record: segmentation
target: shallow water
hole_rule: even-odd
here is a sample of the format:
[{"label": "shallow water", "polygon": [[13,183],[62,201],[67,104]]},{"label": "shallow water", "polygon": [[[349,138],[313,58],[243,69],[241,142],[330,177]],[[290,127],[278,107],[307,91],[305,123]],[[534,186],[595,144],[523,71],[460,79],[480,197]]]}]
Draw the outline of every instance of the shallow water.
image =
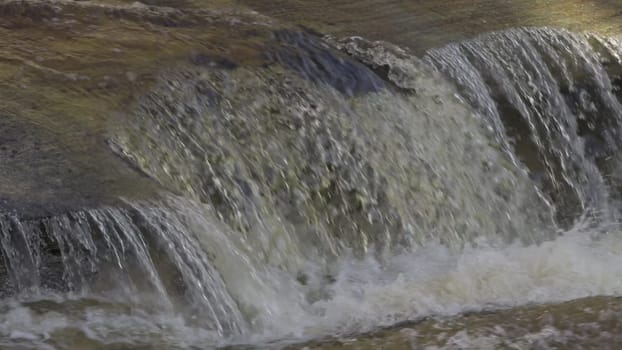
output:
[{"label": "shallow water", "polygon": [[354,1],[342,0],[333,1],[241,0],[243,4],[255,9],[261,13],[314,28],[322,32],[341,36],[362,36],[371,40],[383,40],[407,47],[418,53],[453,42],[465,40],[486,32],[504,30],[524,26],[545,26],[560,27],[576,31],[591,31],[606,35],[616,35],[622,31],[620,7],[619,2],[614,0],[594,1],[571,0],[567,1],[542,1],[520,0],[505,1],[495,0],[469,0],[447,1],[423,0],[414,1],[394,0],[385,1],[375,0]]}]

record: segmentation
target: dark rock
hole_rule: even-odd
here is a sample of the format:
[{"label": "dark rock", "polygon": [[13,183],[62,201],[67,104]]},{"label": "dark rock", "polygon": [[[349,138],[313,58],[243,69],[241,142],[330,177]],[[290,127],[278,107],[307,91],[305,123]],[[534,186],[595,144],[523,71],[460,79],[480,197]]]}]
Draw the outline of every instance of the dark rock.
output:
[{"label": "dark rock", "polygon": [[328,84],[346,96],[351,96],[379,91],[385,87],[384,82],[369,68],[349,57],[335,50],[324,43],[316,36],[302,31],[281,30],[274,33],[273,42],[266,47],[265,56],[269,63],[276,63],[294,71],[306,79],[318,83]]}]

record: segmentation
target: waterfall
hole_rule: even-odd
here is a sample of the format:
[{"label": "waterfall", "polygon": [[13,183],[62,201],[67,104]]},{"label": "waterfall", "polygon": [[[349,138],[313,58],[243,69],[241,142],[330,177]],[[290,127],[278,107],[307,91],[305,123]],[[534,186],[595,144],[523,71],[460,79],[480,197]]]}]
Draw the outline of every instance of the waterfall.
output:
[{"label": "waterfall", "polygon": [[122,199],[119,205],[94,206],[43,217],[25,217],[7,212],[0,219],[0,347],[30,342],[63,348],[63,330],[94,343],[168,347],[212,347],[251,343],[289,342],[371,330],[405,321],[542,302],[558,302],[595,295],[622,296],[619,231],[619,154],[622,110],[622,44],[616,39],[545,28],[523,28],[494,33],[432,50],[418,58],[406,48],[359,38],[322,37],[301,29],[276,29],[261,48],[262,65],[240,65],[221,57],[204,55],[164,68],[152,86],[119,111],[106,136],[109,149],[158,185],[157,198],[137,200]]},{"label": "waterfall", "polygon": [[[8,295],[18,293],[25,295],[44,295],[49,292],[61,292],[92,297],[108,298],[144,306],[158,311],[183,312],[199,323],[224,335],[242,333],[245,329],[245,322],[235,302],[231,297],[218,272],[214,268],[207,251],[202,249],[197,239],[186,225],[183,217],[176,215],[175,210],[161,204],[141,203],[129,203],[123,208],[101,208],[68,213],[47,218],[22,220],[14,216],[3,216],[0,225],[0,252],[4,262],[3,266],[5,277],[1,294]],[[201,227],[202,232],[217,229],[214,227]]]},{"label": "waterfall", "polygon": [[610,202],[619,196],[615,188],[619,163],[617,154],[620,144],[622,109],[620,97],[619,75],[622,64],[619,41],[588,34],[573,34],[566,30],[540,29],[520,29],[487,35],[477,39],[430,51],[424,59],[452,78],[460,88],[462,94],[488,121],[497,136],[498,142],[528,168],[532,177],[555,204],[557,221],[568,227],[583,215],[602,216],[611,221],[617,214],[618,207]]},{"label": "waterfall", "polygon": [[[288,60],[289,64],[274,64],[259,70],[240,68],[229,70],[189,67],[165,75],[159,88],[141,99],[132,115],[122,117],[134,126],[116,134],[111,141],[117,151],[160,182],[196,200],[210,205],[231,228],[246,233],[256,250],[266,261],[295,266],[295,258],[317,250],[328,256],[337,256],[344,248],[366,253],[371,245],[378,251],[399,249],[434,238],[450,244],[457,244],[478,236],[494,236],[504,240],[538,241],[541,228],[551,224],[547,206],[523,169],[512,164],[511,159],[494,144],[483,118],[459,97],[454,87],[422,62],[416,67],[408,64],[414,57],[397,58],[409,71],[402,72],[421,88],[414,94],[400,92],[390,87],[377,92],[358,93],[364,85],[372,89],[381,83],[368,84],[375,73],[352,58],[330,50],[328,45],[308,36],[294,49],[289,41],[284,49],[291,55],[281,54],[279,60]],[[334,65],[344,67],[346,78],[329,80]],[[305,56],[309,61],[290,56],[295,54]],[[308,74],[316,74],[316,80],[307,79]],[[326,79],[316,72],[327,72]]]}]

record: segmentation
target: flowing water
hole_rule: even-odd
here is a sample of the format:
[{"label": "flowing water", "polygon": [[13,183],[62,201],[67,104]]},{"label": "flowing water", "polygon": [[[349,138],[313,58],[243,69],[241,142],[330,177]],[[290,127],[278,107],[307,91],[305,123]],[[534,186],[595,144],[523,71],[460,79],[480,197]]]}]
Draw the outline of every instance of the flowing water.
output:
[{"label": "flowing water", "polygon": [[[622,230],[619,225],[622,128],[622,40],[617,37],[548,28],[516,28],[482,35],[414,54],[412,49],[355,37],[323,35],[304,29],[286,29],[274,27],[262,49],[261,65],[240,65],[230,58],[196,54],[190,62],[164,69],[149,90],[118,111],[109,126],[107,145],[116,155],[163,187],[154,199],[121,199],[119,203],[34,218],[7,211],[0,220],[0,349],[206,349],[211,348],[438,349],[615,348],[619,342],[622,283]],[[265,17],[256,17],[266,27]]]}]

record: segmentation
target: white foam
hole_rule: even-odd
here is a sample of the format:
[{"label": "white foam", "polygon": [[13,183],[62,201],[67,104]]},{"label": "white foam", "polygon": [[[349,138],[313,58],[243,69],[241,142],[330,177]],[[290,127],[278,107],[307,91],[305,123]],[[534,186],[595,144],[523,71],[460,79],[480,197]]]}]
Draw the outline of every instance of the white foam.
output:
[{"label": "white foam", "polygon": [[[252,317],[254,332],[237,339],[219,339],[217,334],[189,325],[178,315],[154,315],[123,309],[106,309],[96,304],[81,309],[71,306],[43,313],[34,311],[23,304],[4,304],[0,320],[0,339],[45,344],[67,328],[80,330],[83,337],[103,343],[140,344],[155,344],[171,346],[213,346],[225,343],[249,343],[264,342],[276,339],[303,340],[342,333],[363,332],[382,326],[432,315],[450,316],[468,311],[512,307],[525,304],[558,302],[596,295],[622,296],[622,240],[616,230],[595,239],[581,230],[573,230],[552,241],[537,245],[525,246],[517,244],[498,247],[483,240],[460,251],[451,250],[439,243],[429,243],[412,252],[395,256],[382,263],[371,257],[365,259],[343,258],[328,268],[318,262],[310,263],[306,271],[309,275],[308,283],[304,286],[293,277],[279,270],[255,270],[259,275],[242,290],[233,291],[244,296],[256,313]],[[323,274],[333,274],[331,279],[322,278]],[[475,339],[476,344],[487,339]],[[254,285],[261,280],[263,285]]]},{"label": "white foam", "polygon": [[[395,256],[383,264],[372,258],[358,260],[350,258],[342,260],[333,269],[336,273],[334,283],[324,285],[322,291],[316,293],[327,297],[306,305],[286,305],[293,301],[282,295],[282,309],[288,312],[259,315],[264,319],[262,324],[269,324],[272,332],[313,337],[342,332],[357,332],[432,315],[453,315],[469,311],[511,307],[533,303],[551,303],[598,295],[622,296],[622,240],[616,231],[595,239],[580,230],[573,230],[553,241],[531,246],[516,244],[499,248],[482,241],[459,252],[453,251],[438,243],[430,243],[411,253]],[[306,286],[306,294],[313,287]]]}]

